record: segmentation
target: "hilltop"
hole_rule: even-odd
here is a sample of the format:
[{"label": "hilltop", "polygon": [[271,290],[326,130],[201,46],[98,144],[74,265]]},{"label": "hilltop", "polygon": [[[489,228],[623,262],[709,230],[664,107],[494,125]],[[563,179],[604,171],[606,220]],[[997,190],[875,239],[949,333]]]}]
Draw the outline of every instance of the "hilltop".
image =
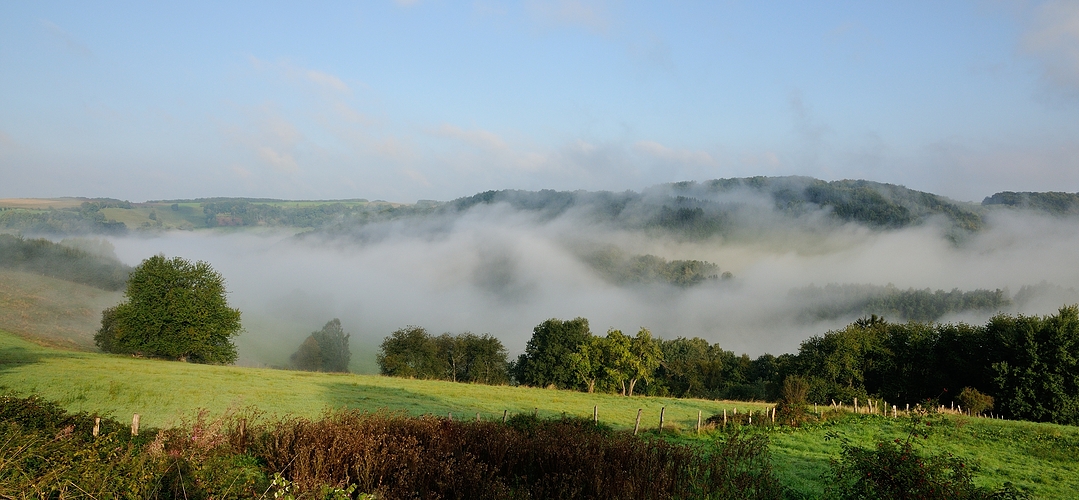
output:
[{"label": "hilltop", "polygon": [[0,230],[52,235],[89,234],[115,235],[133,231],[192,230],[225,227],[278,227],[347,235],[366,225],[402,219],[453,218],[481,205],[503,205],[547,220],[572,213],[588,223],[612,225],[626,230],[655,232],[691,239],[728,235],[769,222],[758,216],[766,213],[797,222],[814,213],[837,223],[854,223],[881,230],[905,228],[939,219],[957,233],[979,231],[985,227],[984,216],[992,210],[1006,208],[1067,216],[1079,213],[1079,194],[1061,193],[1002,192],[986,197],[981,204],[957,201],[935,194],[886,183],[863,180],[824,181],[804,176],[736,178],[662,184],[637,192],[492,190],[445,202],[424,200],[414,203],[394,203],[361,199],[321,200],[294,200],[222,197],[147,201],[142,203],[105,198],[0,199]]}]

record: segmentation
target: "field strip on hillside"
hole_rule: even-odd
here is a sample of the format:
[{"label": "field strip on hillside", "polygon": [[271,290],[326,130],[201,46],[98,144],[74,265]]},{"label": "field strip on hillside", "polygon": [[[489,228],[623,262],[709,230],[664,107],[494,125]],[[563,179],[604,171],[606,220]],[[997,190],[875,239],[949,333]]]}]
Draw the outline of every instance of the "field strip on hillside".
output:
[{"label": "field strip on hillside", "polygon": [[642,410],[642,428],[658,427],[660,411],[664,407],[665,427],[695,429],[699,410],[703,419],[723,411],[763,410],[772,404],[651,397],[634,397],[532,388],[404,379],[374,375],[336,374],[228,366],[215,366],[136,358],[128,356],[46,349],[3,331],[0,336],[0,388],[26,394],[33,393],[59,402],[71,411],[100,411],[122,420],[138,412],[144,426],[168,426],[204,407],[214,413],[252,406],[269,414],[314,417],[328,409],[345,407],[374,411],[380,410],[403,411],[413,415],[432,414],[474,419],[478,411],[484,419],[501,419],[505,410],[511,414],[536,412],[545,417],[565,415],[591,418],[596,405],[601,422],[620,428],[633,427],[638,409]]}]

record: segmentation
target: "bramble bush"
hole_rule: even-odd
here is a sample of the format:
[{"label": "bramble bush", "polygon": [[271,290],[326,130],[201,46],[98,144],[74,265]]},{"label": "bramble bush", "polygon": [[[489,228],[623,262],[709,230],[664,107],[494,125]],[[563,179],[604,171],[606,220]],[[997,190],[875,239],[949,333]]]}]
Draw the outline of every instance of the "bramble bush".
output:
[{"label": "bramble bush", "polygon": [[265,420],[254,411],[232,411],[212,419],[205,411],[171,429],[144,429],[134,438],[126,424],[103,418],[100,436],[92,437],[93,416],[85,413],[69,414],[54,403],[35,397],[0,396],[0,448],[0,498],[177,498],[194,499],[287,498],[302,499],[387,498],[570,498],[694,499],[723,498],[780,499],[784,491],[773,473],[765,435],[747,436],[736,432],[720,436],[707,446],[675,444],[648,433],[638,436],[577,418],[541,419],[519,414],[508,421],[468,421],[344,410],[329,412],[318,419]]},{"label": "bramble bush", "polygon": [[[917,438],[927,438],[935,425],[942,424],[943,419],[934,418],[933,414],[919,407],[910,417],[910,429],[906,438],[878,442],[875,448],[863,448],[844,441],[840,457],[831,461],[830,471],[824,476],[828,485],[826,494],[829,498],[850,499],[901,498],[934,500],[997,499],[1020,499],[1029,497],[1008,482],[997,491],[974,486],[972,466],[965,461],[948,453],[925,455],[919,452],[914,445]],[[827,438],[842,438],[834,433]]]}]

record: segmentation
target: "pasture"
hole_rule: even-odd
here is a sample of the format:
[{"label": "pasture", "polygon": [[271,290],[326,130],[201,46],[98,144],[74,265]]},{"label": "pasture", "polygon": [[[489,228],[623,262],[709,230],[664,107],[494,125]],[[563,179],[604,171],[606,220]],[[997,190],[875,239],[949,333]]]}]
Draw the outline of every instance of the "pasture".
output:
[{"label": "pasture", "polygon": [[[770,408],[766,403],[619,396],[523,387],[491,386],[349,374],[327,374],[268,369],[201,365],[58,349],[41,346],[7,332],[0,332],[0,390],[22,394],[36,394],[61,403],[67,410],[97,412],[123,420],[138,412],[144,426],[166,427],[179,425],[202,407],[217,415],[232,409],[255,407],[269,417],[290,415],[316,417],[331,408],[386,409],[412,414],[452,415],[456,419],[501,420],[503,410],[512,414],[537,412],[542,417],[574,416],[590,418],[595,405],[601,421],[618,429],[632,429],[638,409],[642,410],[641,429],[655,433],[661,408],[665,408],[665,438],[680,442],[708,440],[714,431],[707,429],[699,438],[694,431],[698,409],[704,417],[738,408],[740,412]],[[976,484],[996,488],[1009,481],[1040,498],[1064,498],[1079,490],[1079,429],[1063,426],[951,416],[941,417],[928,438],[919,440],[919,448],[926,453],[949,452],[974,465]],[[811,498],[821,496],[829,460],[838,457],[842,440],[867,448],[879,441],[906,437],[907,419],[864,415],[843,415],[799,428],[780,427],[754,430],[769,434],[774,467],[783,484]]]}]

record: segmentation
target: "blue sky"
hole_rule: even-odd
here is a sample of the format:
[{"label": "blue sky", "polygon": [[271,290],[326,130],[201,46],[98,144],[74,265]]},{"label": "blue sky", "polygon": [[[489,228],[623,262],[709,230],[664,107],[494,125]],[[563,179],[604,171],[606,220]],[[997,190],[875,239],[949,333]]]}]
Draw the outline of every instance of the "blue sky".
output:
[{"label": "blue sky", "polygon": [[1072,0],[1022,1],[787,2],[711,1],[632,2],[575,0],[373,1],[361,2],[187,2],[152,6],[145,2],[0,2],[0,197],[106,196],[133,200],[225,196],[329,199],[446,200],[490,189],[639,189],[655,183],[759,175],[807,175],[824,179],[865,178],[975,201],[1000,190],[1079,191],[1079,2]]}]

